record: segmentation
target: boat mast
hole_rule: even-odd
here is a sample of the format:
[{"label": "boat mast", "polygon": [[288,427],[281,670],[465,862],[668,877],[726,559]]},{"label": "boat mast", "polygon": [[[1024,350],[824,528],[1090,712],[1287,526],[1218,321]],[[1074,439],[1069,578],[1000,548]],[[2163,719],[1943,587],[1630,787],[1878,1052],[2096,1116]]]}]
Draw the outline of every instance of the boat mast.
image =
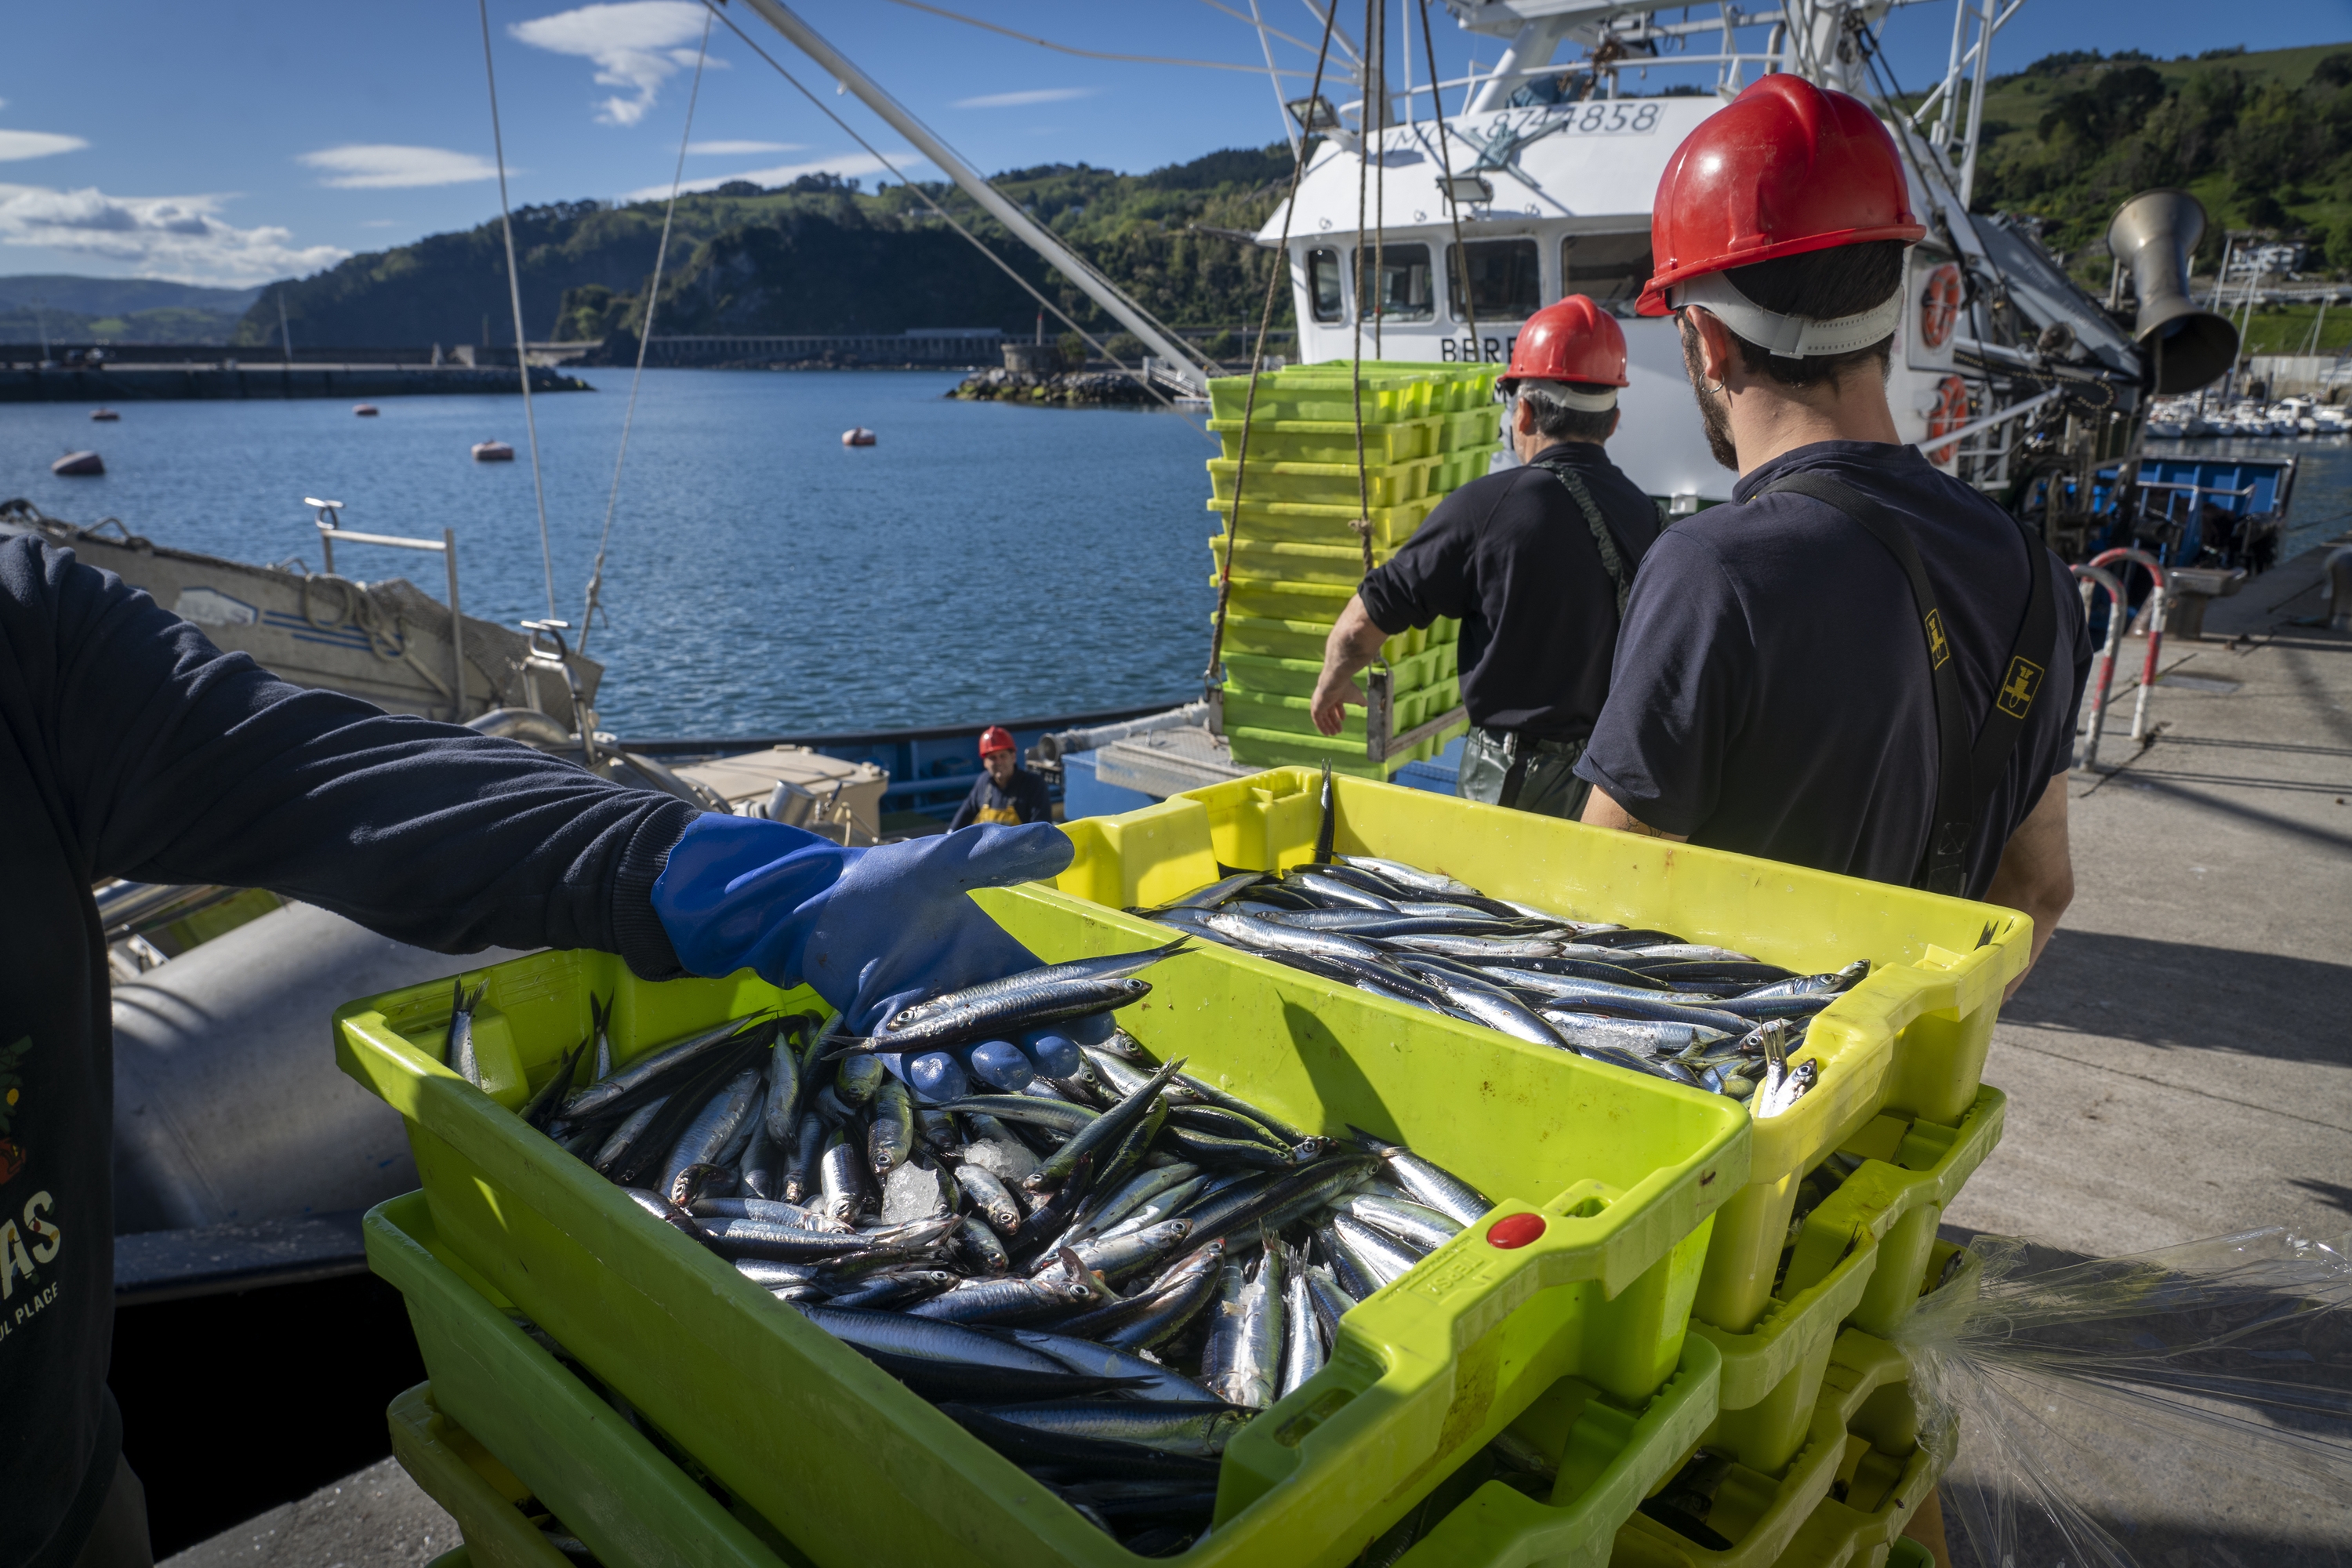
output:
[{"label": "boat mast", "polygon": [[1127,328],[1167,364],[1171,374],[1184,381],[1195,393],[1205,393],[1207,376],[1199,354],[1160,331],[1132,301],[1087,263],[1003,195],[935,134],[779,0],[746,0],[751,8],[913,143],[982,206]]}]

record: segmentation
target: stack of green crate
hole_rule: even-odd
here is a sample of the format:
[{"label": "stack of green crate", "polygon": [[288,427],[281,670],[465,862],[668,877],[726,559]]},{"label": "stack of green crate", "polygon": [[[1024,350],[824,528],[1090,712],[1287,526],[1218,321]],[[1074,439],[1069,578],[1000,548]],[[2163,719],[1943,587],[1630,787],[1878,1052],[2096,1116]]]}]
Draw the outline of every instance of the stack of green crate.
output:
[{"label": "stack of green crate", "polygon": [[[1293,367],[1260,376],[1253,407],[1246,376],[1212,381],[1213,429],[1222,437],[1223,455],[1209,463],[1212,500],[1225,531],[1211,537],[1213,583],[1231,552],[1232,583],[1224,641],[1224,726],[1236,762],[1259,766],[1329,762],[1339,772],[1386,776],[1411,761],[1434,754],[1453,731],[1373,764],[1365,756],[1365,712],[1351,707],[1340,735],[1325,738],[1313,726],[1308,705],[1328,632],[1364,574],[1363,546],[1351,523],[1367,519],[1375,565],[1406,542],[1445,494],[1487,471],[1500,425],[1491,389],[1501,367],[1382,361],[1364,365],[1360,384],[1344,363]],[[1409,630],[1384,644],[1396,730],[1407,730],[1458,706],[1457,623],[1442,619],[1425,630]],[[1248,475],[1234,520],[1245,407],[1249,407]]]}]

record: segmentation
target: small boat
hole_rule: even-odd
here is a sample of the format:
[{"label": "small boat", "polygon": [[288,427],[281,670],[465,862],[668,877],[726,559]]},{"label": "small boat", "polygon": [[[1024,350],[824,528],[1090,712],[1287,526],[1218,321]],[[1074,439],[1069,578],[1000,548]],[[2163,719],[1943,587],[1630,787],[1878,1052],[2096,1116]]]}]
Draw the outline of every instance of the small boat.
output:
[{"label": "small boat", "polygon": [[361,403],[354,405],[352,411],[355,416],[365,417],[374,417],[379,416],[379,409],[373,404]]},{"label": "small boat", "polygon": [[473,459],[478,462],[499,462],[512,461],[515,456],[513,448],[508,443],[493,440],[487,440],[474,444],[471,449]]},{"label": "small boat", "polygon": [[51,470],[54,475],[64,477],[102,476],[106,470],[100,455],[94,451],[82,450],[68,453],[52,462]]},{"label": "small boat", "polygon": [[101,407],[91,412],[89,418],[97,422],[116,422],[121,417],[118,412],[110,408]]},{"label": "small boat", "polygon": [[864,426],[857,426],[845,431],[841,437],[843,445],[846,447],[871,447],[877,445],[877,439],[875,432]]}]

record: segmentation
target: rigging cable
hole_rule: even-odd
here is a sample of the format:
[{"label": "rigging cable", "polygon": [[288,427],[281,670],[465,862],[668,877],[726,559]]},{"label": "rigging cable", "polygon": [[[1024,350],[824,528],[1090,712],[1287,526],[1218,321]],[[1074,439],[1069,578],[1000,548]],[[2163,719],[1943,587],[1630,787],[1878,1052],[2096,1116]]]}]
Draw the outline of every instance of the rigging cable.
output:
[{"label": "rigging cable", "polygon": [[[1062,53],[1085,58],[1118,62],[1165,65],[1237,71],[1256,74],[1259,67],[1234,63],[1097,51],[1065,45],[916,0],[893,0],[893,3]],[[1285,75],[1298,75],[1297,71],[1285,71]]]},{"label": "rigging cable", "polygon": [[549,619],[557,617],[541,454],[536,437],[529,364],[503,150],[486,0],[478,0],[482,33],[501,206],[501,215],[523,406],[530,454]]},{"label": "rigging cable", "polygon": [[1214,699],[1222,680],[1222,649],[1230,602],[1234,547],[1241,521],[1248,445],[1254,423],[1255,405],[1278,285],[1288,279],[1289,268],[1288,242],[1303,175],[1315,149],[1304,140],[1317,125],[1315,104],[1318,99],[1331,43],[1336,0],[1328,16],[1306,114],[1302,119],[1302,145],[1284,205],[1281,236],[1269,276],[1257,335],[1252,349],[1252,361],[1242,420],[1232,510],[1227,518],[1211,652],[1203,678],[1204,697]]},{"label": "rigging cable", "polygon": [[[708,12],[729,27],[738,39],[766,63],[927,205],[932,213],[982,253],[1044,308],[1139,384],[1164,406],[1172,410],[1204,437],[1210,433],[1175,405],[1147,376],[1140,376],[1001,258],[987,244],[954,218],[921,184],[914,182],[756,42],[729,16],[718,8],[724,0],[703,0]],[[1079,264],[1091,266],[1073,252]]]},{"label": "rigging cable", "polygon": [[699,83],[707,58],[711,17],[708,9],[689,93],[681,141],[640,330],[636,355],[604,524],[586,591],[576,647],[584,657],[599,604],[602,578],[615,514],[624,465],[658,300],[658,296],[698,96]]},{"label": "rigging cable", "polygon": [[1303,153],[1303,134],[1294,128],[1294,121],[1285,100],[1280,75],[1276,68],[1271,50],[1270,31],[1258,14],[1258,0],[1248,0],[1254,24],[1257,29],[1270,83],[1276,95],[1277,114],[1295,161]]}]

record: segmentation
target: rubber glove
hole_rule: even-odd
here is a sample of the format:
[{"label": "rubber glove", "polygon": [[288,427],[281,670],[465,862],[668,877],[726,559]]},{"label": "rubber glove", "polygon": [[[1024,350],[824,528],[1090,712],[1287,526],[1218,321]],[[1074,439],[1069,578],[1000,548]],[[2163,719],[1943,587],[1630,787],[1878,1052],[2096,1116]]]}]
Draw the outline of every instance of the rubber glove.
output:
[{"label": "rubber glove", "polygon": [[1074,846],[1055,825],[979,825],[949,834],[864,848],[846,848],[803,830],[761,819],[705,813],[682,836],[653,889],[651,902],[685,969],[714,978],[748,967],[780,987],[806,983],[845,1016],[845,1027],[862,1036],[896,1009],[929,995],[1035,967],[1042,962],[1011,938],[967,896],[973,889],[1055,877],[1071,862]]}]

